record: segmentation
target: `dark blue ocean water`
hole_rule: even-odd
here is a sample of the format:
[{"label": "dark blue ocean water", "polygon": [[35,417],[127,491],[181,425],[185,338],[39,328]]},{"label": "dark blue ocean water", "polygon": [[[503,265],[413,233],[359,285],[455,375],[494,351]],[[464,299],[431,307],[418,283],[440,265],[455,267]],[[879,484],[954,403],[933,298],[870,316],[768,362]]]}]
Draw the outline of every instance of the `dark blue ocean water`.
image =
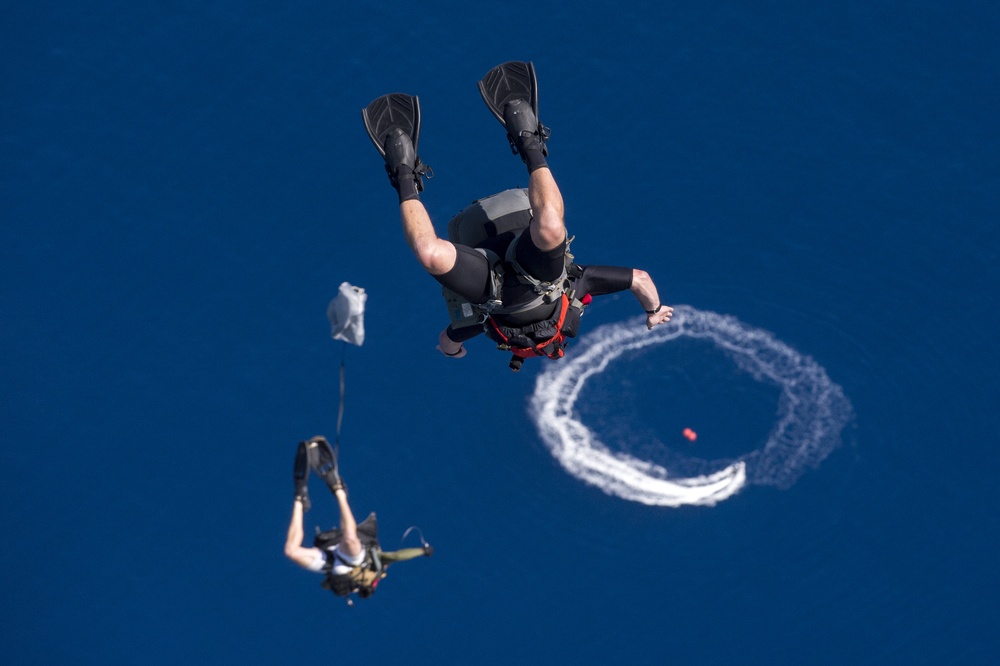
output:
[{"label": "dark blue ocean water", "polygon": [[[998,311],[1000,223],[1000,9],[991,2],[514,3],[486,6],[465,3],[151,2],[7,4],[0,19],[0,346],[2,353],[0,500],[3,532],[0,646],[6,663],[299,663],[314,659],[421,664],[563,663],[988,664],[996,660],[998,504],[990,476],[1000,462]],[[439,226],[472,199],[527,181],[474,85],[491,66],[509,59],[533,59],[540,75],[542,120],[553,128],[550,161],[564,195],[579,260],[646,268],[666,301],[735,316],[817,360],[850,401],[854,415],[829,458],[785,490],[754,485],[714,507],[659,508],[612,497],[564,472],[542,443],[526,411],[539,364],[513,376],[503,356],[476,340],[466,360],[449,362],[432,349],[445,315],[436,283],[421,272],[401,237],[393,191],[361,126],[359,109],[377,95],[398,90],[420,95],[424,116],[421,154],[437,173],[422,197]],[[346,352],[347,388],[341,464],[358,515],[377,509],[385,548],[416,523],[437,548],[434,558],[395,566],[375,598],[349,609],[283,558],[295,442],[335,428],[341,344],[329,340],[324,308],[344,279],[368,290],[367,342]],[[637,427],[708,457],[737,456],[758,447],[774,424],[776,396],[719,354],[696,345],[651,351],[670,381],[646,380],[636,397]],[[628,295],[600,300],[586,313],[587,328],[637,314]],[[336,521],[335,507],[316,486],[306,529]],[[693,446],[676,436],[687,425],[702,434]]]}]

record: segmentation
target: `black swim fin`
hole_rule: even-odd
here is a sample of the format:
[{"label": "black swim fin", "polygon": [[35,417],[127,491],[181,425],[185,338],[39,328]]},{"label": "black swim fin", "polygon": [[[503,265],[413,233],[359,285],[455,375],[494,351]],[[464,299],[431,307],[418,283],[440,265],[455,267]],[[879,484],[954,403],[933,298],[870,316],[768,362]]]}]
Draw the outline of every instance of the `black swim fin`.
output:
[{"label": "black swim fin", "polygon": [[309,459],[309,455],[306,442],[300,442],[297,449],[293,471],[295,494],[295,498],[303,503],[303,511],[307,511],[311,508],[311,504],[308,494],[308,480],[310,464]]},{"label": "black swim fin", "polygon": [[332,492],[340,488],[346,488],[339,475],[337,460],[337,453],[323,436],[316,436],[306,442],[311,469],[320,476]]},{"label": "black swim fin", "polygon": [[420,130],[420,110],[418,97],[400,93],[392,93],[373,100],[362,112],[365,128],[369,137],[386,163],[386,169],[391,183],[398,189],[396,168],[402,164],[409,166],[413,172],[418,191],[423,191],[422,176],[433,177],[433,171],[421,161],[417,153]]},{"label": "black swim fin", "polygon": [[[546,143],[552,131],[538,121],[538,82],[532,62],[510,61],[493,68],[480,81],[478,85],[482,98],[491,112],[507,130],[509,143],[514,154],[520,154],[524,160],[523,150],[526,138],[530,143],[537,139],[543,155],[547,155]],[[518,108],[526,104],[528,108]]]}]

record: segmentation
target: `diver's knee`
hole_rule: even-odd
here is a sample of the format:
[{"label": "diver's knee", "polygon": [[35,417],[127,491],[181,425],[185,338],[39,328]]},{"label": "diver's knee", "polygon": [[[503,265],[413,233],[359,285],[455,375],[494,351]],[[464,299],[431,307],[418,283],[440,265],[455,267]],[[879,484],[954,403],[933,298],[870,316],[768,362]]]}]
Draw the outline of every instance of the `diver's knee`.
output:
[{"label": "diver's knee", "polygon": [[361,553],[363,549],[361,542],[356,536],[352,537],[347,535],[343,535],[338,546],[346,555],[353,557]]},{"label": "diver's knee", "polygon": [[456,250],[450,242],[435,238],[430,241],[419,244],[413,249],[420,264],[432,275],[441,275],[448,272],[454,267],[456,259]]},{"label": "diver's knee", "polygon": [[545,251],[550,250],[558,246],[566,240],[567,233],[562,214],[550,210],[542,213],[533,219],[532,230],[532,237],[539,249]]}]

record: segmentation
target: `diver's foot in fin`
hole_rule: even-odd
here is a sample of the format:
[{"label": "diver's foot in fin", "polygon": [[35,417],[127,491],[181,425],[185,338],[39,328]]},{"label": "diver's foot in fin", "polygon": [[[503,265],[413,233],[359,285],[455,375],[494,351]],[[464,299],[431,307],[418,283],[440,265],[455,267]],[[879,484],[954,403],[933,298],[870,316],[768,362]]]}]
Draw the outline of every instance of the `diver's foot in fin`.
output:
[{"label": "diver's foot in fin", "polygon": [[422,176],[433,177],[433,171],[422,162],[417,154],[420,126],[419,99],[399,92],[379,97],[370,103],[362,112],[365,127],[369,137],[386,162],[385,168],[391,184],[399,193],[400,201],[419,198],[418,193],[423,190]]},{"label": "diver's foot in fin", "polygon": [[[400,167],[405,167],[412,173],[416,164],[416,153],[411,139],[401,127],[394,127],[385,135],[383,145],[385,151],[384,158],[386,162],[386,168],[390,175],[390,180],[395,179],[394,175]],[[398,182],[393,184],[398,187]]]},{"label": "diver's foot in fin", "polygon": [[423,190],[421,176],[424,172],[417,172],[418,159],[412,141],[402,128],[395,127],[385,136],[384,143],[386,170],[391,184],[398,192],[400,202],[411,199],[419,198],[418,192]]},{"label": "diver's foot in fin", "polygon": [[516,99],[505,104],[503,115],[504,124],[508,131],[508,139],[514,152],[519,155],[529,168],[529,172],[546,165],[545,158],[548,154],[546,143],[548,136],[548,129],[539,124],[530,105],[526,100]]},{"label": "diver's foot in fin", "polygon": [[483,100],[496,118],[507,130],[509,143],[513,152],[519,155],[528,166],[529,172],[546,165],[545,159],[547,152],[546,143],[550,135],[550,130],[538,121],[538,89],[535,71],[532,62],[511,61],[499,65],[488,72],[478,84]]},{"label": "diver's foot in fin", "polygon": [[294,465],[293,472],[295,495],[295,500],[302,502],[304,511],[308,511],[311,507],[311,503],[308,494],[309,456],[306,442],[300,442],[297,449]]},{"label": "diver's foot in fin", "polygon": [[319,436],[308,440],[306,444],[309,451],[310,466],[323,480],[332,493],[341,488],[346,491],[346,486],[339,476],[336,452],[324,437]]},{"label": "diver's foot in fin", "polygon": [[347,486],[336,472],[335,470],[333,473],[325,476],[323,476],[324,481],[331,492],[335,495],[337,490],[343,490],[346,496],[347,492]]}]

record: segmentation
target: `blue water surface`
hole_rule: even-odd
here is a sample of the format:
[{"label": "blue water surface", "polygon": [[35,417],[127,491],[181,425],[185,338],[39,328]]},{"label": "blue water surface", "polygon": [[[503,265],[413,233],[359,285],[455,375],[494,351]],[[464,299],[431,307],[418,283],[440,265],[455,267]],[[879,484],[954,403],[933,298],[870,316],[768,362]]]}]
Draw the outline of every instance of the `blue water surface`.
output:
[{"label": "blue water surface", "polygon": [[[998,468],[1000,183],[1000,7],[987,1],[654,3],[371,2],[8,2],[0,22],[0,347],[2,351],[0,482],[3,532],[0,642],[6,664],[302,663],[316,659],[387,664],[633,663],[990,664],[996,661],[998,505],[989,475]],[[665,301],[733,315],[816,359],[850,399],[854,416],[828,460],[787,489],[753,486],[714,507],[657,508],[613,498],[565,473],[543,446],[526,410],[540,362],[514,376],[486,341],[473,341],[467,359],[449,362],[433,349],[446,317],[438,285],[421,271],[401,235],[395,198],[360,122],[360,109],[380,93],[418,93],[424,114],[420,154],[436,171],[422,197],[442,234],[449,217],[476,197],[526,184],[526,174],[474,87],[490,67],[511,59],[533,60],[540,76],[541,120],[553,128],[549,161],[563,191],[574,252],[581,262],[642,267],[652,274]],[[341,345],[329,339],[324,308],[344,279],[368,290],[367,342],[346,350],[346,405],[340,460],[356,514],[378,511],[384,548],[393,549],[406,528],[417,523],[436,548],[435,557],[395,566],[375,597],[349,608],[283,557],[295,442],[336,428]],[[777,413],[772,388],[756,384],[712,350],[668,345],[648,355],[667,370],[637,384],[635,429],[655,432],[706,457],[739,455],[760,445]],[[639,314],[628,294],[596,300],[583,321],[588,328]],[[317,483],[306,531],[337,521],[336,507]],[[685,426],[701,433],[694,445],[678,436]]]}]

